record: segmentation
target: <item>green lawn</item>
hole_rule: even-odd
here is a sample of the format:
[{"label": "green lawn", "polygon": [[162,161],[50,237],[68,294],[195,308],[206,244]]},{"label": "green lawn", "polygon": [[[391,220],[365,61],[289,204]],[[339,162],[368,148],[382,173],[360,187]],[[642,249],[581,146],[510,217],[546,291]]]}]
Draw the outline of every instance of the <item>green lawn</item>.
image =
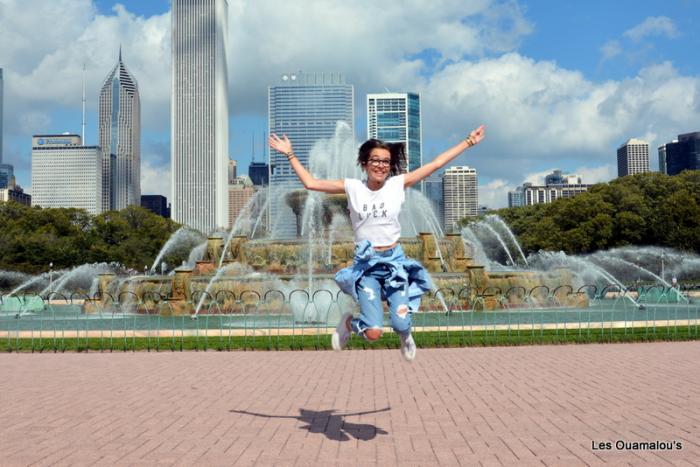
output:
[{"label": "green lawn", "polygon": [[[330,350],[330,334],[289,336],[198,336],[148,337],[96,337],[74,338],[3,338],[0,342],[0,352],[35,352],[138,351],[186,351],[271,350]],[[478,331],[455,331],[415,332],[414,336],[419,348],[470,347],[479,346],[503,346],[553,344],[643,342],[699,340],[700,334],[698,325],[697,326],[620,328],[596,329],[578,329]],[[399,348],[399,338],[392,333],[371,344],[354,336],[348,345],[350,349]]]}]

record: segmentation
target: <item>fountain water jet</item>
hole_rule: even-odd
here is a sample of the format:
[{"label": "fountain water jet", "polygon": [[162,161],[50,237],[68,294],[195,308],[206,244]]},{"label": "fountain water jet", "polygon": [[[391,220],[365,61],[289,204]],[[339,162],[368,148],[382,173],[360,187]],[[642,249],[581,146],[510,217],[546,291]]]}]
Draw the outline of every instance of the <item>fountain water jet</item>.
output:
[{"label": "fountain water jet", "polygon": [[525,267],[529,267],[528,262],[519,243],[511,230],[503,220],[500,216],[494,214],[488,215],[486,217],[487,222],[490,222],[496,224],[503,231],[507,234],[511,241],[516,247],[525,265]]},{"label": "fountain water jet", "polygon": [[155,272],[158,265],[165,255],[178,248],[181,248],[183,245],[190,244],[189,248],[190,250],[195,242],[201,242],[203,236],[201,233],[186,226],[183,226],[173,233],[160,250],[150,269],[151,273]]}]

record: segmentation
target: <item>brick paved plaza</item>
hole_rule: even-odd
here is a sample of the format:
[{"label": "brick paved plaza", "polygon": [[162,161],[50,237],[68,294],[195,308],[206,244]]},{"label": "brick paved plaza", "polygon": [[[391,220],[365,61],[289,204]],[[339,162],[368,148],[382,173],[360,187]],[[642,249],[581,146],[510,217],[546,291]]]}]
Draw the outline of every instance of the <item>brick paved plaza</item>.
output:
[{"label": "brick paved plaza", "polygon": [[[0,354],[0,464],[5,465],[254,465],[589,465],[608,464],[700,465],[700,345],[696,342],[443,349],[421,349],[412,365],[402,360],[398,350],[271,352],[235,352],[40,354]],[[615,441],[682,443],[681,450],[619,451]],[[593,442],[599,447],[612,442],[612,450],[593,449]]]}]

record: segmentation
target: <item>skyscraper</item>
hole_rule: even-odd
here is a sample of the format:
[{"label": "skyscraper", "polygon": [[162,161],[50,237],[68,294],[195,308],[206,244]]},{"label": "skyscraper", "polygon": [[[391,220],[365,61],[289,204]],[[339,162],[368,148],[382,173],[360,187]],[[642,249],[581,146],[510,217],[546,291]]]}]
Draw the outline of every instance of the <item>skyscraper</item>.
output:
[{"label": "skyscraper", "polygon": [[0,67],[0,189],[9,187],[14,176],[12,165],[3,163],[3,88],[4,84],[3,77],[3,71]]},{"label": "skyscraper", "polygon": [[525,183],[524,185],[516,187],[513,191],[508,191],[508,208],[525,206],[525,191],[527,187],[532,185],[529,183]]},{"label": "skyscraper", "polygon": [[9,164],[0,164],[0,188],[7,188],[10,184],[14,177],[13,166]]},{"label": "skyscraper", "polygon": [[444,228],[448,232],[453,232],[457,230],[457,223],[463,218],[467,216],[476,216],[478,209],[478,201],[477,174],[476,169],[465,166],[455,166],[445,170],[443,177]]},{"label": "skyscraper", "polygon": [[228,224],[228,116],[227,67],[226,55],[228,27],[228,0],[172,0],[172,108],[171,112],[172,210],[173,219],[205,233]]},{"label": "skyscraper", "polygon": [[367,114],[368,138],[380,139],[386,142],[401,142],[405,144],[406,158],[406,165],[404,171],[414,170],[422,165],[422,128],[421,119],[420,96],[414,93],[380,93],[380,94],[367,94]]},{"label": "skyscraper", "polygon": [[[666,158],[666,144],[663,144],[658,147],[658,153],[659,171],[660,173],[667,174]],[[677,140],[674,140],[673,143],[677,143]]]},{"label": "skyscraper", "polygon": [[443,185],[442,174],[436,172],[423,181],[424,185],[424,189],[423,193],[428,200],[429,200],[438,220],[443,227],[444,225],[444,213],[443,190]]},{"label": "skyscraper", "polygon": [[256,162],[254,161],[249,164],[248,174],[252,181],[254,185],[258,186],[269,185],[269,167],[267,163],[261,162]]},{"label": "skyscraper", "polygon": [[534,185],[533,183],[527,182],[513,190],[508,192],[508,207],[515,207],[528,206],[538,204],[547,204],[561,198],[571,198],[586,192],[593,185],[587,184],[583,184],[581,176],[574,174],[565,174],[559,169],[555,169],[553,172],[545,176],[545,185]]},{"label": "skyscraper", "polygon": [[141,206],[162,217],[166,218],[170,218],[170,210],[166,196],[158,195],[141,195]]},{"label": "skyscraper", "polygon": [[7,202],[11,201],[27,206],[31,206],[31,195],[25,193],[21,187],[15,183],[14,179],[12,179],[6,188],[0,188],[0,202]]},{"label": "skyscraper", "polygon": [[236,182],[237,174],[237,161],[235,160],[229,160],[228,165],[228,169],[227,182],[229,185]]},{"label": "skyscraper", "polygon": [[582,184],[581,176],[574,174],[567,174],[563,173],[561,169],[556,169],[551,173],[546,175],[544,181],[545,179],[545,186],[555,185],[572,184]]},{"label": "skyscraper", "polygon": [[631,138],[618,148],[617,153],[618,177],[649,172],[649,144],[642,140]]},{"label": "skyscraper", "polygon": [[3,70],[4,69],[0,68],[0,164],[2,164],[3,158],[3,122],[4,104],[3,89],[4,87]]},{"label": "skyscraper", "polygon": [[34,135],[32,141],[32,205],[50,208],[81,208],[94,215],[102,212],[102,154],[99,146],[83,146],[80,135],[65,134],[61,135]]},{"label": "skyscraper", "polygon": [[[354,117],[353,103],[354,99],[354,87],[346,82],[340,73],[298,73],[282,75],[281,83],[269,87],[268,92],[269,118],[269,133],[284,134],[292,141],[295,153],[299,160],[305,167],[309,168],[309,155],[312,147],[319,139],[329,139],[334,136],[338,122],[344,122],[352,132]],[[270,154],[271,173],[270,180],[270,189],[279,193],[303,188],[285,156],[272,150]],[[270,204],[271,227],[276,235],[282,238],[289,238],[296,235],[296,221],[291,209],[287,206],[283,197],[277,197]]]},{"label": "skyscraper", "polygon": [[231,181],[228,188],[229,206],[229,220],[228,227],[232,228],[241,212],[246,206],[249,201],[255,194],[256,190],[249,176],[240,176]]},{"label": "skyscraper", "polygon": [[140,100],[137,82],[127,69],[122,60],[121,48],[117,63],[106,78],[101,89],[99,100],[99,144],[101,148],[103,165],[102,176],[102,211],[123,209],[130,205],[141,205],[140,174]]},{"label": "skyscraper", "polygon": [[665,145],[666,165],[666,173],[669,175],[676,175],[685,170],[700,170],[700,132],[683,134],[678,135],[678,140]]}]

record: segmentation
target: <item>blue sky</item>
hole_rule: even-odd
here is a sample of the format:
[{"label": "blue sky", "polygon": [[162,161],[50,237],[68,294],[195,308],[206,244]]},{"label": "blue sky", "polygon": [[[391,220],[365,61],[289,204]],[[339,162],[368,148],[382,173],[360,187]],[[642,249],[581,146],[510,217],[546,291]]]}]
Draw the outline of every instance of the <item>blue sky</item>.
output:
[{"label": "blue sky", "polygon": [[[230,128],[231,154],[244,169],[251,160],[251,138],[255,135],[257,157],[261,157],[262,135],[266,128],[266,90],[283,72],[296,71],[341,71],[356,88],[356,138],[365,137],[365,93],[384,90],[421,92],[423,103],[424,160],[429,160],[481,122],[487,123],[488,137],[481,146],[457,159],[456,164],[475,166],[479,172],[480,202],[495,207],[506,204],[505,192],[526,180],[537,181],[553,167],[582,174],[585,182],[605,181],[615,176],[615,149],[629,137],[646,138],[651,144],[652,167],[656,167],[656,147],[681,133],[700,130],[700,62],[695,58],[700,47],[698,0],[642,1],[576,1],[454,0],[374,3],[368,0],[352,2],[313,0],[295,2],[230,0]],[[30,188],[30,138],[33,133],[80,131],[81,63],[87,63],[87,144],[96,143],[97,97],[101,83],[116,61],[119,44],[123,47],[124,61],[139,82],[142,102],[142,192],[169,195],[169,1],[30,0],[31,7],[19,0],[0,0],[0,25],[6,38],[0,45],[0,65],[5,71],[5,161],[15,165],[19,184]],[[73,21],[56,22],[61,16]]]}]

